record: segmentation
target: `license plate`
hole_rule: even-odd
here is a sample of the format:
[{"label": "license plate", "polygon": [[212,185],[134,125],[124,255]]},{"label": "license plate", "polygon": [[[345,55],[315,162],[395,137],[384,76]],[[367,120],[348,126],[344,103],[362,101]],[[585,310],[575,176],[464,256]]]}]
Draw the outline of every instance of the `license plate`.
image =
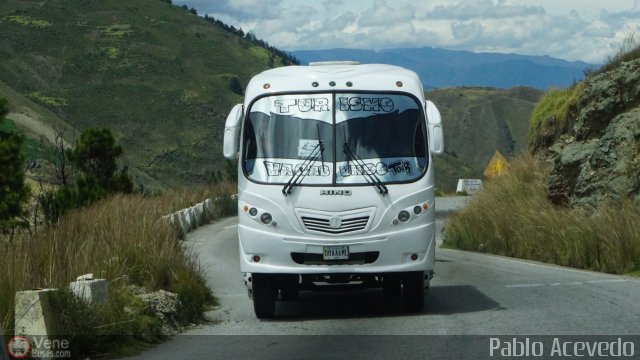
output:
[{"label": "license plate", "polygon": [[344,260],[349,259],[349,246],[324,246],[323,249],[323,260]]}]

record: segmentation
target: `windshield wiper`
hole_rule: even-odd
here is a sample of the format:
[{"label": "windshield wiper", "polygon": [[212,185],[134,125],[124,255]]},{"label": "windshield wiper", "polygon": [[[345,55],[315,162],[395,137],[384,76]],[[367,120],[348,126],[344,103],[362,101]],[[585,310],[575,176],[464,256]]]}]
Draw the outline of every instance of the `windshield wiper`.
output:
[{"label": "windshield wiper", "polygon": [[346,154],[356,162],[356,165],[360,167],[363,176],[368,183],[374,185],[379,192],[383,195],[388,194],[388,190],[386,186],[382,182],[374,173],[369,173],[365,163],[356,153],[352,151],[347,142],[345,142],[343,147]]},{"label": "windshield wiper", "polygon": [[317,160],[320,154],[321,158],[324,151],[324,144],[322,140],[319,140],[318,143],[312,150],[299,169],[299,173],[294,171],[294,173],[282,190],[282,193],[286,196],[292,192],[293,188],[302,182],[302,181],[310,171],[312,166]]}]

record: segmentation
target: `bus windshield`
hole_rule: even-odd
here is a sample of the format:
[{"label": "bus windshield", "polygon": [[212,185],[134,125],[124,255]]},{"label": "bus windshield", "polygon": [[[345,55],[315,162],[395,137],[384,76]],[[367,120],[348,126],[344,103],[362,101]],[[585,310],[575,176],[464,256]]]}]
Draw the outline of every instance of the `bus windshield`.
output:
[{"label": "bus windshield", "polygon": [[409,95],[377,93],[320,93],[276,95],[260,98],[251,105],[243,134],[243,171],[249,179],[256,182],[274,184],[286,184],[294,175],[300,175],[299,185],[344,185],[348,184],[359,185],[371,183],[371,178],[375,177],[385,184],[415,181],[426,171],[428,159],[424,115],[417,100]]}]

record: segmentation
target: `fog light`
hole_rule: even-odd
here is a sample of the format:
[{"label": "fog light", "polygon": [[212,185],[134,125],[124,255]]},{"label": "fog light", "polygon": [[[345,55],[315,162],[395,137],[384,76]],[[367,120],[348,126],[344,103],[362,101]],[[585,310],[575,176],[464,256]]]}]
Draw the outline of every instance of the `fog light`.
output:
[{"label": "fog light", "polygon": [[410,218],[410,214],[408,211],[404,210],[403,210],[399,212],[398,216],[398,220],[403,223],[408,221]]},{"label": "fog light", "polygon": [[393,219],[393,225],[398,225],[398,219]]},{"label": "fog light", "polygon": [[256,255],[253,256],[253,261],[257,263],[258,261],[259,263],[261,259],[260,256]]},{"label": "fog light", "polygon": [[249,209],[249,214],[252,216],[256,216],[258,211],[257,210],[257,209],[253,207]]},{"label": "fog light", "polygon": [[418,259],[418,255],[416,254],[412,254],[411,256],[411,260],[415,261],[416,260]]},{"label": "fog light", "polygon": [[418,215],[422,213],[422,207],[420,206],[415,206],[413,210],[416,215]]},{"label": "fog light", "polygon": [[271,214],[267,213],[263,213],[260,218],[260,219],[263,224],[269,224],[272,222],[272,218]]}]

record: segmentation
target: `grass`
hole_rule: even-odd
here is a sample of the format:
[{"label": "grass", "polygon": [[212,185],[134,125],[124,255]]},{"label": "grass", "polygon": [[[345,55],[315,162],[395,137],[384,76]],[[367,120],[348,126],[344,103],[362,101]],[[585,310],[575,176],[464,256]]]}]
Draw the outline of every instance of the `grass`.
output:
[{"label": "grass", "polygon": [[42,92],[37,91],[29,94],[30,97],[46,105],[54,107],[58,107],[67,105],[67,100],[61,97],[56,97],[44,95]]},{"label": "grass", "polygon": [[626,37],[620,46],[616,54],[608,58],[605,64],[595,71],[587,74],[590,76],[599,74],[604,73],[620,66],[620,64],[640,58],[640,46],[637,41],[636,32],[630,32]]},{"label": "grass", "polygon": [[24,26],[27,26],[37,28],[45,28],[53,26],[51,23],[45,20],[41,19],[37,19],[26,16],[14,15],[16,16],[7,16],[3,18],[10,22]]},{"label": "grass", "polygon": [[544,182],[548,171],[544,164],[527,155],[519,158],[513,162],[509,173],[486,183],[484,189],[473,197],[468,206],[453,216],[446,228],[444,247],[491,253],[583,269],[618,274],[638,273],[640,269],[640,207],[629,200],[621,204],[601,204],[596,210],[560,208],[554,206],[547,200]]},{"label": "grass", "polygon": [[529,149],[535,151],[549,146],[562,134],[566,132],[571,124],[570,118],[577,112],[579,101],[585,87],[585,82],[581,82],[571,87],[563,89],[552,89],[546,92],[531,114],[529,122],[528,144]]},{"label": "grass", "polygon": [[184,324],[201,320],[205,307],[214,301],[197,262],[191,254],[182,247],[174,227],[161,220],[161,216],[209,198],[225,199],[216,204],[217,216],[229,215],[234,208],[229,195],[236,192],[235,185],[224,183],[210,187],[198,187],[177,190],[155,195],[118,195],[100,202],[90,207],[73,211],[61,219],[57,226],[43,230],[30,237],[25,235],[10,241],[0,238],[0,253],[9,254],[0,265],[0,323],[7,333],[11,334],[14,327],[13,300],[15,291],[37,288],[52,288],[65,289],[77,276],[88,273],[108,280],[111,297],[107,304],[94,306],[81,303],[65,291],[61,291],[56,299],[55,312],[58,316],[58,332],[71,338],[82,354],[110,351],[119,344],[126,347],[142,342],[161,340],[160,323],[134,295],[131,285],[141,286],[150,292],[161,289],[177,293],[181,302],[176,320]]}]

